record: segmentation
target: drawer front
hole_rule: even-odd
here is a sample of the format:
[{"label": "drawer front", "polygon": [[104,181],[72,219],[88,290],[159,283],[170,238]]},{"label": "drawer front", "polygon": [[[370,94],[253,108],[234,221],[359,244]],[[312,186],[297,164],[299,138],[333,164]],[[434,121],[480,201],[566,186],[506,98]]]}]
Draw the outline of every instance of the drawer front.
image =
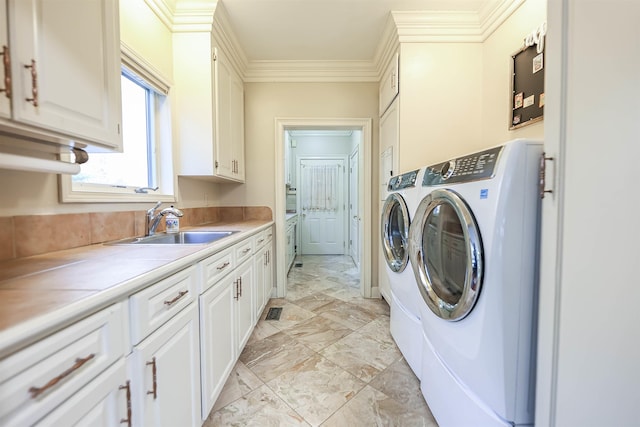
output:
[{"label": "drawer front", "polygon": [[235,268],[234,255],[234,248],[228,248],[202,261],[203,276],[202,287],[200,290],[200,295],[208,289],[217,283],[221,279],[228,274]]},{"label": "drawer front", "polygon": [[125,351],[123,315],[124,304],[117,304],[78,322],[8,357],[0,362],[0,426],[21,426],[33,424],[83,387],[123,356]]},{"label": "drawer front", "polygon": [[273,227],[270,227],[264,230],[263,230],[257,234],[254,238],[255,243],[254,246],[256,252],[270,241],[273,237]]},{"label": "drawer front", "polygon": [[256,252],[263,247],[266,243],[268,239],[267,236],[267,231],[269,230],[264,230],[260,232],[255,236],[254,237],[254,247],[256,251]]},{"label": "drawer front", "polygon": [[131,336],[133,345],[138,343],[179,312],[190,303],[196,299],[197,290],[197,268],[192,266],[154,284],[130,297],[131,323]]},{"label": "drawer front", "polygon": [[241,265],[246,259],[250,258],[253,254],[253,244],[254,238],[249,238],[235,245],[235,252],[236,266]]}]

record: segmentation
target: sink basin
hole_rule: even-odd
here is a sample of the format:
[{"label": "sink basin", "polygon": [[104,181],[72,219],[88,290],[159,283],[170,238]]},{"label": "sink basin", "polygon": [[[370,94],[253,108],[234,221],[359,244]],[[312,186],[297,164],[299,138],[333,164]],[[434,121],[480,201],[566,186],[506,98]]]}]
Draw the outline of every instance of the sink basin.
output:
[{"label": "sink basin", "polygon": [[111,242],[110,245],[136,245],[157,244],[164,245],[187,244],[208,244],[232,235],[239,231],[183,231],[181,232],[168,234],[167,232],[146,237],[139,237]]}]

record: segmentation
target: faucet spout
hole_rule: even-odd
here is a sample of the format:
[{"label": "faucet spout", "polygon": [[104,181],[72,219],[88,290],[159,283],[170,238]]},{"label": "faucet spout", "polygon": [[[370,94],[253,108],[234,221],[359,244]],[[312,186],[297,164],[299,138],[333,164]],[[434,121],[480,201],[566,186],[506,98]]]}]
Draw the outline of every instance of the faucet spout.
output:
[{"label": "faucet spout", "polygon": [[170,213],[176,216],[181,217],[183,216],[183,212],[178,209],[171,206],[171,207],[162,209],[159,213],[156,214],[156,211],[159,207],[163,203],[159,201],[154,207],[150,209],[146,212],[145,231],[145,236],[150,236],[154,235],[157,227],[162,217]]}]

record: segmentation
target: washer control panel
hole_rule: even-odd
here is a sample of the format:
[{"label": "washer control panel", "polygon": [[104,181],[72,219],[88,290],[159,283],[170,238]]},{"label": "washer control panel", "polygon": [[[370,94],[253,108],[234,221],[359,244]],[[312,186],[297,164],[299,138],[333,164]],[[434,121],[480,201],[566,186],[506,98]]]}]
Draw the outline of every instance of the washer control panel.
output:
[{"label": "washer control panel", "polygon": [[419,170],[414,170],[403,174],[392,177],[389,181],[387,189],[389,191],[396,191],[401,190],[406,188],[415,187],[416,183],[417,177]]},{"label": "washer control panel", "polygon": [[503,147],[501,146],[472,154],[427,167],[423,179],[422,186],[432,186],[451,183],[457,183],[473,181],[493,178],[498,160]]}]

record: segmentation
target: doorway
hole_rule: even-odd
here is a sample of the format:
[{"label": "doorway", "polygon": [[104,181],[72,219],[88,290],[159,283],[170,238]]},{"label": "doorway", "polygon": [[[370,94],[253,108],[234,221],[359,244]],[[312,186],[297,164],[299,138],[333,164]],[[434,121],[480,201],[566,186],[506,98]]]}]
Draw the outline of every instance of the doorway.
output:
[{"label": "doorway", "polygon": [[[358,136],[357,150],[359,154],[356,158],[358,165],[357,170],[359,177],[356,181],[358,189],[356,197],[357,210],[359,218],[356,226],[358,230],[356,239],[358,248],[371,248],[372,225],[371,208],[371,181],[372,123],[371,119],[290,119],[276,118],[275,135],[276,170],[275,183],[276,196],[274,216],[276,225],[276,279],[277,297],[283,298],[286,294],[287,269],[284,251],[285,235],[282,231],[285,227],[285,214],[287,207],[287,192],[291,189],[291,185],[286,185],[292,168],[285,163],[285,135],[288,131],[305,130],[353,130]],[[371,285],[371,250],[365,250],[359,256],[360,293],[364,298],[379,297],[378,293],[374,291]],[[345,235],[350,235],[349,224],[345,219],[344,223]],[[345,158],[346,163],[351,161]]]}]

